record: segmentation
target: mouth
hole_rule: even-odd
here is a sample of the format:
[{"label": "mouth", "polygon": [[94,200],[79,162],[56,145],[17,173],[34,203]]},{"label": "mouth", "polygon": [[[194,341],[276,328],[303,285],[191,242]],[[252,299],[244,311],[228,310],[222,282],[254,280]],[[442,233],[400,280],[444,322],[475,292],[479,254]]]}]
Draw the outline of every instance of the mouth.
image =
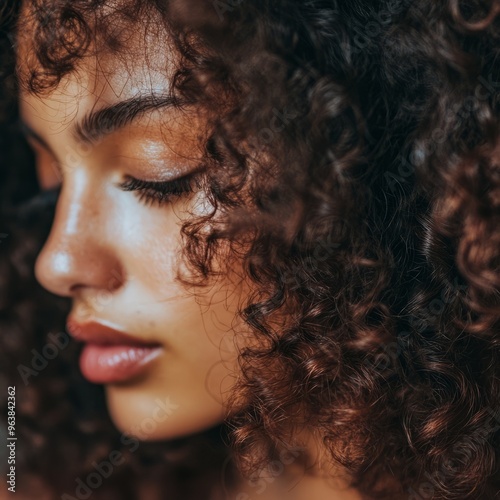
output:
[{"label": "mouth", "polygon": [[98,384],[108,384],[128,381],[143,373],[163,351],[163,347],[159,343],[144,341],[103,323],[95,322],[79,323],[73,320],[69,319],[66,326],[68,332],[75,340],[84,344],[79,361],[80,369],[83,375],[88,381]]}]

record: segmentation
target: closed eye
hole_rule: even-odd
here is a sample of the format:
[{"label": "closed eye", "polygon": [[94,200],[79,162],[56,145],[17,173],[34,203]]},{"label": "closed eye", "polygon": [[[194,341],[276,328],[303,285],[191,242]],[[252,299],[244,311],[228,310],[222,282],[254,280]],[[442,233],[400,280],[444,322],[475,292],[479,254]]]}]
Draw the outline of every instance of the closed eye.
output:
[{"label": "closed eye", "polygon": [[147,205],[154,204],[161,206],[174,201],[189,194],[194,192],[196,187],[199,187],[196,181],[200,171],[196,171],[184,176],[173,180],[158,182],[146,181],[127,176],[125,181],[119,184],[120,188],[125,191],[135,192],[140,200]]}]

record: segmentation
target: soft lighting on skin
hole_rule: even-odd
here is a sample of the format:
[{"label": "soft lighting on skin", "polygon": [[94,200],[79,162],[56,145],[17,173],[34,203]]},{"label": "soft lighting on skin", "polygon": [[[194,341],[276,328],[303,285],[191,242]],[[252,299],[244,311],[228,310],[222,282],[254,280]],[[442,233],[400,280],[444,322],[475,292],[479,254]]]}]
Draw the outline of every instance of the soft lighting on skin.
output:
[{"label": "soft lighting on skin", "polygon": [[[151,112],[87,145],[77,138],[74,130],[90,113],[139,96],[168,95],[170,81],[164,74],[173,54],[156,50],[159,42],[149,45],[139,31],[130,42],[141,56],[132,53],[129,59],[99,56],[99,64],[91,56],[51,92],[38,96],[23,90],[20,102],[22,121],[45,142],[45,146],[37,145],[38,172],[49,170],[54,160],[60,164],[62,185],[51,232],[36,262],[35,272],[40,284],[53,293],[72,298],[71,315],[79,321],[95,320],[110,324],[139,340],[160,343],[162,351],[140,376],[120,384],[107,384],[105,388],[110,415],[119,429],[127,433],[150,416],[158,404],[154,401],[169,399],[178,408],[146,437],[151,440],[175,438],[201,431],[221,422],[225,414],[224,400],[237,374],[237,344],[231,326],[237,326],[236,312],[246,293],[232,276],[195,294],[176,280],[182,246],[180,231],[182,222],[195,207],[206,202],[201,192],[162,206],[146,204],[135,193],[122,190],[117,185],[128,175],[138,179],[160,182],[198,169],[204,134],[203,120],[194,114],[169,108]],[[20,42],[20,74],[31,43],[29,39]]]},{"label": "soft lighting on skin", "polygon": [[[68,235],[74,234],[75,235],[79,232],[79,219],[81,215],[81,205],[77,204],[71,204],[68,209],[67,226],[66,230]],[[86,180],[80,171],[75,171],[75,197],[84,196],[84,189]]]},{"label": "soft lighting on skin", "polygon": [[[23,91],[21,97],[21,117],[31,131],[37,134],[44,144],[37,143],[37,163],[39,172],[46,171],[55,160],[61,165],[62,186],[50,234],[37,259],[35,273],[40,284],[52,293],[72,299],[71,316],[80,322],[93,320],[122,331],[139,341],[159,344],[161,351],[140,375],[119,383],[106,383],[105,390],[110,416],[119,430],[146,440],[174,439],[199,432],[221,423],[227,415],[226,399],[239,375],[238,355],[240,347],[256,341],[237,313],[245,302],[249,289],[239,262],[233,260],[227,270],[228,257],[222,255],[215,267],[225,265],[223,277],[202,290],[189,290],[176,279],[182,251],[181,227],[187,216],[212,212],[212,207],[202,191],[160,206],[143,203],[135,193],[120,189],[118,182],[126,176],[158,182],[198,169],[206,132],[203,117],[169,108],[142,116],[118,130],[109,130],[89,147],[79,140],[76,132],[89,114],[130,100],[137,96],[168,95],[169,83],[165,70],[174,58],[168,51],[157,51],[158,46],[168,47],[160,40],[148,45],[139,30],[129,42],[135,50],[130,59],[111,57],[85,58],[78,70],[50,92],[39,96]],[[20,42],[20,73],[31,43],[29,39]],[[167,418],[154,419],[160,404],[169,409]],[[323,486],[324,497],[331,498],[331,490]],[[307,492],[322,484],[307,485]],[[346,495],[341,498],[360,498]]]},{"label": "soft lighting on skin", "polygon": [[53,258],[52,264],[53,266],[57,271],[58,272],[63,273],[67,273],[70,267],[70,264],[68,256],[64,254],[58,254],[56,253]]}]

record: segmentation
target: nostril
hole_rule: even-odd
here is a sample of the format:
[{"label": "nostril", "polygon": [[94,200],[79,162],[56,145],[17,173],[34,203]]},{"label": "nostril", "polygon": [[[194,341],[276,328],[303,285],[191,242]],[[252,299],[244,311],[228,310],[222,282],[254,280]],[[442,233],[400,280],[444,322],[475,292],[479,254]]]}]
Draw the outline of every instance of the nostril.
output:
[{"label": "nostril", "polygon": [[83,284],[77,284],[79,283],[72,285],[69,290],[71,295],[76,295],[79,291],[80,290],[85,288],[85,285]]},{"label": "nostril", "polygon": [[73,296],[77,295],[80,291],[89,287],[99,289],[99,294],[106,300],[110,300],[109,298],[111,294],[122,286],[124,282],[124,272],[118,267],[103,266],[105,258],[100,263],[94,264],[94,266],[98,265],[101,271],[98,277],[90,270],[86,276],[82,276],[80,281],[73,284],[69,287],[69,294]]},{"label": "nostril", "polygon": [[117,289],[123,284],[124,280],[124,274],[122,270],[117,268],[113,268],[110,273],[110,275],[106,289],[107,290],[111,292]]}]

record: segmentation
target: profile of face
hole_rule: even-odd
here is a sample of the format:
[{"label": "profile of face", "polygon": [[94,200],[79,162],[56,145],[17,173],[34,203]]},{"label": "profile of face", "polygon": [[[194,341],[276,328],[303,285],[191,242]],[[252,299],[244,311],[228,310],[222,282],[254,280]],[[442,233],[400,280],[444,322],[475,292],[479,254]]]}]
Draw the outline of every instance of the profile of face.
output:
[{"label": "profile of face", "polygon": [[[229,276],[199,291],[193,291],[177,279],[182,250],[181,225],[186,218],[207,209],[207,200],[197,181],[206,130],[200,114],[195,111],[176,107],[168,97],[174,68],[175,54],[159,34],[152,34],[146,24],[127,40],[127,48],[118,54],[104,53],[88,56],[55,87],[39,95],[22,89],[20,100],[20,113],[29,140],[36,154],[37,172],[42,188],[61,187],[51,232],[36,261],[35,274],[41,285],[54,294],[73,299],[67,328],[84,346],[80,360],[81,371],[91,382],[104,384],[110,415],[119,429],[145,440],[170,439],[200,431],[221,422],[225,413],[224,401],[237,373],[236,312],[243,297],[242,286]],[[23,79],[33,43],[28,29],[19,39],[18,73]]]}]

